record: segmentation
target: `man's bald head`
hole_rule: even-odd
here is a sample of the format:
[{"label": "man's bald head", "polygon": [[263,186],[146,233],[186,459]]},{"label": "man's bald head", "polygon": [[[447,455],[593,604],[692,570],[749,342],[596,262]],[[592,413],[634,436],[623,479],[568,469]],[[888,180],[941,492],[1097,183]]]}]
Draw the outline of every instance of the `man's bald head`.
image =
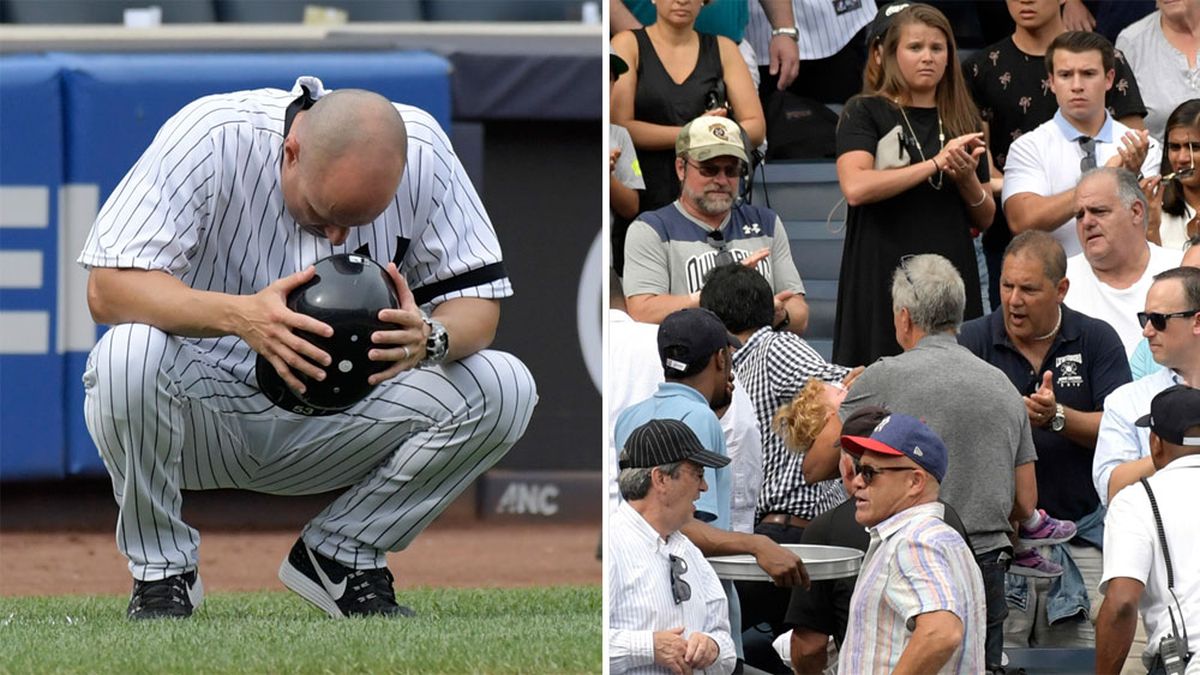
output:
[{"label": "man's bald head", "polygon": [[289,209],[302,225],[318,228],[327,226],[350,227],[371,222],[386,208],[393,198],[403,175],[407,153],[407,137],[403,120],[391,102],[376,93],[355,89],[333,91],[322,97],[308,110],[298,115],[285,142],[284,179],[283,189]]}]

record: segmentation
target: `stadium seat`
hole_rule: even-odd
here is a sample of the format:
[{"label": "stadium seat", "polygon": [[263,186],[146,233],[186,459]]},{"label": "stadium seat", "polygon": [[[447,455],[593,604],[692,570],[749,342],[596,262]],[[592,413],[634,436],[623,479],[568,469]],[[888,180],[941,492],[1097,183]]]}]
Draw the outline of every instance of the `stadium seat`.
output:
[{"label": "stadium seat", "polygon": [[162,23],[209,23],[217,20],[213,0],[0,0],[0,16],[6,22],[21,24],[124,24],[124,9],[158,6],[162,9]]},{"label": "stadium seat", "polygon": [[336,8],[346,11],[350,22],[385,22],[422,21],[424,17],[421,0],[301,0],[215,0],[217,19],[224,22],[259,23],[299,23],[303,21],[306,6],[313,5]]}]

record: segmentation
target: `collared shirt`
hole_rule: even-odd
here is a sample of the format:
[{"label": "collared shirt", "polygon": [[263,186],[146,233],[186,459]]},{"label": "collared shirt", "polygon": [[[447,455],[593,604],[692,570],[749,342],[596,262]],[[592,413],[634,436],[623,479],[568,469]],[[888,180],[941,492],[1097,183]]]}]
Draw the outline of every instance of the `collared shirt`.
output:
[{"label": "collared shirt", "polygon": [[1167,118],[1179,103],[1189,99],[1200,97],[1200,63],[1195,69],[1188,66],[1188,56],[1179,51],[1166,40],[1161,27],[1161,11],[1156,11],[1125,27],[1117,37],[1116,45],[1123,53],[1135,72],[1145,102],[1149,111],[1145,121],[1152,137],[1163,138]]},{"label": "collared shirt", "polygon": [[[653,419],[676,419],[687,425],[695,434],[705,449],[727,457],[724,434],[719,421],[702,394],[690,386],[674,382],[662,382],[651,398],[629,407],[618,417],[614,429],[614,443],[619,452],[632,432],[640,426]],[[701,494],[695,504],[698,512],[712,518],[709,522],[717,528],[729,530],[731,494],[729,470],[725,469],[704,468],[704,473],[709,489]]]},{"label": "collared shirt", "polygon": [[[1031,395],[1041,386],[1043,373],[1053,371],[1053,388],[1057,402],[1071,409],[1089,413],[1103,410],[1104,399],[1115,389],[1131,380],[1121,343],[1114,330],[1105,322],[1080,313],[1062,304],[1061,324],[1041,364],[1034,368],[1011,341],[1005,328],[1003,311],[964,323],[958,336],[958,342],[984,360],[1000,369],[1023,396]],[[1056,518],[1075,521],[1095,511],[1100,505],[1090,480],[1094,447],[1085,447],[1048,428],[1032,428],[1032,435],[1038,458],[1036,469],[1038,488],[1038,505]]]},{"label": "collared shirt", "polygon": [[1025,404],[1003,373],[958,344],[953,334],[941,333],[925,336],[914,348],[894,357],[883,357],[871,365],[857,378],[837,412],[843,421],[863,405],[878,405],[923,419],[941,438],[949,450],[947,473],[939,491],[942,499],[959,513],[971,538],[971,545],[977,556],[1009,546],[1009,520],[1015,489],[1015,467],[1037,460]]},{"label": "collared shirt", "polygon": [[1149,429],[1135,426],[1136,420],[1149,412],[1151,401],[1156,394],[1176,384],[1187,384],[1179,374],[1171,369],[1164,369],[1120,387],[1107,397],[1099,430],[1092,471],[1093,483],[1101,503],[1107,505],[1109,483],[1113,469],[1120,464],[1149,456]]},{"label": "collared shirt", "polygon": [[[1052,119],[1016,139],[1010,146],[1004,172],[1003,202],[1019,193],[1030,193],[1042,196],[1052,196],[1073,189],[1081,176],[1080,163],[1085,154],[1077,139],[1085,136],[1073,127],[1059,110]],[[1123,134],[1130,129],[1114,119],[1106,111],[1104,124],[1095,138],[1095,150],[1097,166],[1101,166],[1118,152]],[[1068,258],[1083,251],[1076,232],[1075,219],[1073,217],[1050,233],[1062,244]],[[1149,149],[1141,170],[1145,176],[1158,175],[1161,156],[1161,145],[1152,136],[1149,141]]]},{"label": "collared shirt", "polygon": [[[1174,578],[1174,588],[1180,607],[1176,606],[1168,594],[1165,562],[1148,496],[1143,486],[1135,484],[1121,491],[1112,501],[1105,520],[1105,550],[1100,592],[1105,592],[1109,580],[1120,577],[1134,579],[1146,585],[1139,606],[1148,638],[1142,661],[1158,653],[1160,641],[1171,628],[1170,607],[1177,625],[1185,622],[1191,652],[1200,654],[1200,537],[1196,536],[1195,515],[1200,506],[1200,495],[1196,488],[1200,473],[1200,455],[1193,454],[1176,459],[1147,479],[1153,489],[1169,548]],[[1183,626],[1178,637],[1182,640]]]},{"label": "collared shirt", "polygon": [[939,673],[979,673],[984,672],[985,596],[981,574],[971,550],[961,536],[941,519],[941,504],[928,503],[911,507],[893,515],[870,529],[871,541],[852,597],[847,631],[840,655],[838,670],[842,673],[886,673],[894,670],[910,640],[918,615],[938,611],[951,611],[963,623],[963,639]]},{"label": "collared shirt", "polygon": [[1117,289],[1097,278],[1090,264],[1082,252],[1071,257],[1067,260],[1067,278],[1071,283],[1065,299],[1078,311],[1105,321],[1115,329],[1124,346],[1126,357],[1131,356],[1142,335],[1142,329],[1137,319],[1137,313],[1144,309],[1146,296],[1156,274],[1180,266],[1183,255],[1182,251],[1166,249],[1148,242],[1149,256],[1146,268],[1139,279],[1127,288]]},{"label": "collared shirt", "polygon": [[771,285],[774,293],[790,290],[804,294],[805,289],[792,257],[787,233],[779,216],[769,209],[751,204],[743,204],[732,209],[718,228],[714,229],[689,214],[676,201],[661,208],[640,214],[630,226],[626,237],[623,285],[627,297],[643,294],[663,294],[684,295],[700,291],[705,277],[715,266],[722,251],[726,251],[741,262],[763,248],[769,248],[771,253],[754,267]]},{"label": "collared shirt", "polygon": [[838,481],[830,480],[812,484],[806,483],[803,477],[801,458],[788,450],[780,436],[773,431],[773,418],[780,406],[791,401],[812,377],[837,384],[850,372],[848,368],[826,362],[804,339],[789,332],[777,332],[769,327],[763,327],[750,336],[733,355],[734,369],[750,395],[762,435],[763,469],[763,483],[758,502],[757,519],[768,513],[781,512],[809,519],[839,504],[846,497]]},{"label": "collared shirt", "polygon": [[[681,532],[673,532],[665,541],[629,503],[623,502],[609,520],[606,551],[609,603],[609,665],[611,673],[667,673],[666,669],[654,665],[654,632],[683,626],[685,640],[696,631],[712,637],[719,649],[718,660],[708,669],[696,673],[730,673],[737,662],[730,632],[726,597],[711,567],[697,548]],[[672,591],[670,555],[678,556],[687,564],[687,570],[681,577],[691,588],[691,599],[675,604]]]}]

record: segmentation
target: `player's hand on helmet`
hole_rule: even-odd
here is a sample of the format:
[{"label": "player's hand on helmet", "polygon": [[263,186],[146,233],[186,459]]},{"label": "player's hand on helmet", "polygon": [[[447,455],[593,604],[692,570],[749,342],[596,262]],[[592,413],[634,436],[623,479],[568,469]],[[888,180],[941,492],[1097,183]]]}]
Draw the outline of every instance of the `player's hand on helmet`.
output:
[{"label": "player's hand on helmet", "polygon": [[425,358],[429,329],[410,289],[394,263],[387,263],[387,272],[396,288],[400,303],[400,309],[382,309],[378,316],[381,321],[394,324],[396,329],[372,333],[372,342],[380,347],[371,350],[368,357],[373,361],[390,361],[394,364],[387,369],[370,377],[369,382],[374,385],[394,377],[400,373],[413,368]]},{"label": "player's hand on helmet", "polygon": [[278,280],[254,295],[245,296],[237,334],[270,363],[284,382],[296,392],[303,393],[306,389],[292,371],[301,372],[317,380],[325,379],[324,366],[331,364],[331,357],[324,351],[293,332],[299,330],[326,337],[333,335],[333,329],[328,325],[312,317],[292,311],[287,307],[286,300],[289,293],[313,278],[315,267],[310,266],[304,270]]}]

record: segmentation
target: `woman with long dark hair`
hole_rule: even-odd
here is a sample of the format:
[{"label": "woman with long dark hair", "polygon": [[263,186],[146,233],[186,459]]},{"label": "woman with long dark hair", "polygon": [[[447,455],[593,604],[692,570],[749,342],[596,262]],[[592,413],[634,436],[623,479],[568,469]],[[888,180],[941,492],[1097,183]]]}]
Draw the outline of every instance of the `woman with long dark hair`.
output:
[{"label": "woman with long dark hair", "polygon": [[1191,99],[1178,106],[1167,118],[1163,140],[1163,151],[1160,175],[1164,178],[1159,185],[1152,184],[1148,190],[1149,212],[1147,237],[1153,242],[1169,249],[1178,250],[1186,248],[1188,240],[1200,234],[1200,176],[1195,168],[1200,154],[1200,99]]},{"label": "woman with long dark hair", "polygon": [[890,294],[891,275],[905,256],[929,253],[941,254],[955,265],[965,282],[967,294],[966,318],[982,315],[979,275],[972,238],[991,223],[996,207],[990,190],[985,187],[989,179],[980,117],[962,78],[952,30],[946,18],[931,5],[913,4],[891,16],[885,33],[878,18],[871,35],[881,41],[872,45],[864,78],[864,92],[847,103],[839,123],[837,171],[840,185],[849,205],[846,236],[839,279],[833,361],[849,365],[866,364],[901,351],[895,339]]}]

